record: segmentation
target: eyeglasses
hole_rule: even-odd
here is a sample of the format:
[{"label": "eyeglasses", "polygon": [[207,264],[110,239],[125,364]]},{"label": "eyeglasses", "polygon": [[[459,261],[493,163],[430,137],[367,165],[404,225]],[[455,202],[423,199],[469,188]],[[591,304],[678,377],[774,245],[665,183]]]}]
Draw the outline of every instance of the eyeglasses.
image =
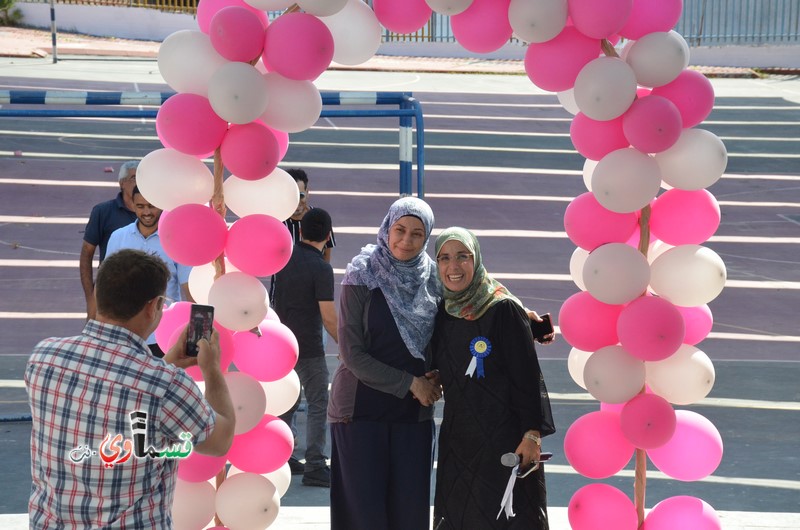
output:
[{"label": "eyeglasses", "polygon": [[299,199],[301,200],[306,198],[307,194],[306,192],[299,192]]},{"label": "eyeglasses", "polygon": [[447,254],[441,255],[436,258],[438,264],[445,266],[449,265],[453,259],[458,265],[463,265],[469,261],[474,255],[470,253],[457,253],[454,258]]},{"label": "eyeglasses", "polygon": [[175,300],[163,295],[156,297],[157,303],[156,301],[156,306],[161,309],[166,309],[176,302]]}]

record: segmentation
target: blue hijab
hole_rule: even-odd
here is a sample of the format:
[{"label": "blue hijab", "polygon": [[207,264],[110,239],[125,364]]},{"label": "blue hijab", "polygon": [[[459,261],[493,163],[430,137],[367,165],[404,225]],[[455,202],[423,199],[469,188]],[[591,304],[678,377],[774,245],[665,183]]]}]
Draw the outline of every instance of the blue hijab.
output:
[{"label": "blue hijab", "polygon": [[[435,318],[442,291],[435,262],[425,251],[434,225],[434,215],[428,204],[418,198],[406,197],[398,200],[392,204],[380,227],[377,238],[377,245],[368,245],[348,263],[342,285],[363,285],[370,289],[380,288],[386,300],[404,343],[415,358],[423,359],[425,349],[432,336]],[[393,256],[388,245],[389,230],[399,218],[411,215],[421,220],[425,229],[425,241],[419,254],[408,261],[400,261]]]}]

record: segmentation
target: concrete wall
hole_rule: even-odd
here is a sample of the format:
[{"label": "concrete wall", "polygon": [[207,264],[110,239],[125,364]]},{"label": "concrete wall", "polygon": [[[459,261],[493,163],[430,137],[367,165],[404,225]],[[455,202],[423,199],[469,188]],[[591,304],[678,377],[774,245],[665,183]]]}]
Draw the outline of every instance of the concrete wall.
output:
[{"label": "concrete wall", "polygon": [[[57,30],[99,36],[109,36],[131,39],[161,41],[173,32],[184,29],[198,29],[194,16],[185,14],[165,13],[156,10],[119,7],[57,4],[55,9]],[[729,46],[692,48],[691,64],[706,66],[772,67],[800,69],[800,45],[782,46],[770,45],[766,46]],[[384,43],[379,50],[378,54],[440,57],[476,57],[455,43],[435,43],[414,42],[410,43]],[[18,2],[17,5],[24,15],[24,22],[27,26],[50,29],[50,9],[48,4]],[[508,44],[498,51],[477,57],[489,59],[522,59],[526,48],[518,45]]]}]

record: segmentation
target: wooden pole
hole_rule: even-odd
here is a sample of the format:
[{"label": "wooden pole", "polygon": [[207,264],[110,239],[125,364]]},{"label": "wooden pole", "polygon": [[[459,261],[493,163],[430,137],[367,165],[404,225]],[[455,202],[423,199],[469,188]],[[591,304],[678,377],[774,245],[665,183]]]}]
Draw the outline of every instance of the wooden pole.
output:
[{"label": "wooden pole", "polygon": [[[634,502],[637,513],[639,528],[643,524],[645,517],[646,475],[647,459],[645,449],[637,448],[635,452]],[[649,222],[651,213],[651,207],[649,204],[641,210],[639,222],[640,235],[638,250],[647,258],[650,240]],[[645,393],[646,389],[643,387],[639,394]]]}]

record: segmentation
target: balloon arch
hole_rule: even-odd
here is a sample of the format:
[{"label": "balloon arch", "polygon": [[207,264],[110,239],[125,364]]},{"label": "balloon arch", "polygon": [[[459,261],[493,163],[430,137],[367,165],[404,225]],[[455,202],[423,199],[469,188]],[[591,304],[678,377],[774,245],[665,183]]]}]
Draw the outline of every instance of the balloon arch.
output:
[{"label": "balloon arch", "polygon": [[[277,166],[288,146],[288,134],[308,129],[318,118],[323,104],[313,81],[332,63],[360,65],[376,54],[384,28],[397,33],[413,33],[426,24],[433,11],[450,16],[454,36],[463,47],[475,53],[494,52],[514,36],[527,43],[524,66],[532,83],[554,93],[574,118],[569,129],[574,146],[585,159],[584,180],[588,191],[570,202],[563,220],[568,237],[576,245],[569,271],[580,291],[565,301],[558,316],[562,335],[573,347],[567,363],[573,379],[601,402],[600,409],[576,420],[566,432],[564,452],[573,469],[591,479],[605,479],[621,471],[635,454],[636,472],[633,500],[617,488],[595,482],[576,491],[567,507],[570,524],[576,530],[609,529],[721,528],[714,510],[700,499],[680,495],[661,501],[645,516],[646,457],[667,476],[684,481],[700,480],[715,471],[722,457],[722,439],[712,423],[697,413],[672,408],[704,399],[714,384],[714,367],[706,354],[694,346],[710,332],[713,320],[707,305],[723,289],[727,270],[717,253],[703,246],[721,222],[719,204],[707,189],[722,176],[728,159],[724,145],[713,133],[696,128],[712,111],[714,92],[706,77],[687,68],[690,50],[682,37],[672,30],[681,15],[682,0],[373,0],[372,5],[355,0],[201,0],[197,15],[199,30],[176,31],[162,43],[157,61],[163,78],[177,93],[160,108],[155,126],[164,148],[148,153],[139,166],[137,183],[149,201],[165,211],[159,227],[164,248],[175,260],[194,267],[188,284],[195,300],[215,305],[225,368],[234,361],[239,370],[225,375],[237,410],[237,434],[228,456],[216,458],[194,454],[181,462],[173,512],[176,528],[202,528],[213,518],[232,529],[266,529],[275,519],[290,479],[287,462],[293,447],[291,430],[276,417],[292,406],[300,391],[294,368],[298,342],[268,307],[265,289],[257,278],[278,272],[290,258],[292,239],[281,222],[295,210],[299,194],[292,178]],[[166,312],[157,332],[158,343],[167,348],[188,318],[188,303],[177,303]],[[242,217],[229,228],[223,220],[227,207]],[[233,466],[226,479],[212,483],[229,460]],[[200,160],[214,155],[213,173]],[[270,23],[266,11],[286,10]],[[233,174],[223,182],[223,166]],[[202,384],[199,370],[190,374]]]}]

